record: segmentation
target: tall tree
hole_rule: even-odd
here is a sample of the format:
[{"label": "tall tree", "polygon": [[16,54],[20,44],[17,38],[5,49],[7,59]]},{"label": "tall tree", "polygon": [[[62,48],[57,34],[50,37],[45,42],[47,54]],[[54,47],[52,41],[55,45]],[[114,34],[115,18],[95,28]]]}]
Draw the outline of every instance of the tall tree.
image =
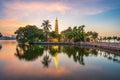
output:
[{"label": "tall tree", "polygon": [[53,38],[57,38],[58,37],[58,33],[57,35],[55,31],[51,31],[53,32],[49,32],[49,35]]},{"label": "tall tree", "polygon": [[[88,31],[86,34],[86,36],[88,36],[94,39],[94,40],[98,38],[98,33],[96,32]],[[99,39],[100,41],[100,38]]]},{"label": "tall tree", "polygon": [[0,33],[0,37],[2,37],[3,36],[1,32]]},{"label": "tall tree", "polygon": [[108,38],[107,36],[107,39],[110,43],[110,40],[113,38],[109,36]]},{"label": "tall tree", "polygon": [[94,40],[98,37],[98,33],[97,32],[93,32],[92,36]]},{"label": "tall tree", "polygon": [[115,40],[117,40],[117,36],[113,36],[112,38],[113,38],[115,44]]},{"label": "tall tree", "polygon": [[104,39],[106,43],[107,38],[108,37],[103,37],[103,41]]},{"label": "tall tree", "polygon": [[43,22],[41,26],[41,28],[42,26],[45,34],[46,40],[47,41],[48,32],[50,31],[51,28],[52,30],[51,25],[49,20],[43,20]]},{"label": "tall tree", "polygon": [[117,42],[118,40],[120,44],[120,37],[117,37]]}]

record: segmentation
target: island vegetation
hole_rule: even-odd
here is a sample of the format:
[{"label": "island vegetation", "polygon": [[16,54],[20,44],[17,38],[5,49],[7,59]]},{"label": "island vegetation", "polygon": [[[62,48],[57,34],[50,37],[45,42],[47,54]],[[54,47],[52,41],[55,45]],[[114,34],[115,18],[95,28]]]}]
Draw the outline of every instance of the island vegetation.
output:
[{"label": "island vegetation", "polygon": [[116,41],[120,41],[120,37],[116,36],[110,37],[112,36],[104,37],[100,37],[98,33],[96,32],[91,31],[85,32],[85,27],[87,26],[83,25],[79,26],[74,26],[73,28],[69,27],[65,30],[60,32],[62,33],[58,34],[54,31],[52,31],[51,25],[49,20],[43,20],[43,22],[41,26],[41,29],[40,29],[35,25],[27,25],[24,27],[19,27],[19,29],[15,31],[17,41],[21,43],[26,43],[41,42],[52,42],[52,40],[50,40],[55,38],[58,39],[58,42],[103,42],[101,41],[107,42],[105,41],[110,42],[112,40],[114,40],[114,42]]}]

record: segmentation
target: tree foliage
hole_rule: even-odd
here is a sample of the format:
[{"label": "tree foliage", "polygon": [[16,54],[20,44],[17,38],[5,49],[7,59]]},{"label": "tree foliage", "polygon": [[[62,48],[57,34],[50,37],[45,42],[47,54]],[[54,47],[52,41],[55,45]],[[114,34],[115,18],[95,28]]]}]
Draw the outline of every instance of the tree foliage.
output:
[{"label": "tree foliage", "polygon": [[51,31],[53,32],[49,32],[49,35],[53,38],[58,38],[58,34],[55,33],[55,31]]},{"label": "tree foliage", "polygon": [[3,36],[1,32],[0,33],[0,37],[2,37]]},{"label": "tree foliage", "polygon": [[74,42],[83,41],[85,41],[85,34],[84,27],[86,26],[82,25],[78,27],[77,26],[73,27],[73,29],[70,27],[67,29],[63,31],[62,32],[63,36],[64,34],[67,41],[68,40],[74,39]]},{"label": "tree foliage", "polygon": [[40,28],[39,30],[35,25],[28,25],[24,27],[20,27],[18,30],[17,29],[15,33],[17,36],[16,37],[18,42],[22,42],[23,43],[27,42],[31,42],[35,41],[36,38],[43,39],[43,32]]},{"label": "tree foliage", "polygon": [[98,33],[96,32],[88,31],[86,34],[86,36],[89,36],[95,40],[97,37],[98,39]]},{"label": "tree foliage", "polygon": [[49,20],[43,20],[43,22],[41,26],[42,27],[43,27],[44,34],[46,38],[46,42],[47,40],[48,33],[50,30],[51,28],[52,30],[51,25]]}]

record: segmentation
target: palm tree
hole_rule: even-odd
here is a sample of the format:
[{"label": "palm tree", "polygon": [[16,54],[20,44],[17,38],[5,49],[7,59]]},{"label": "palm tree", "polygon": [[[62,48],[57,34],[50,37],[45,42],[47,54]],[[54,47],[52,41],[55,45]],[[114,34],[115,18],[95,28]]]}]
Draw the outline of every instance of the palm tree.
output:
[{"label": "palm tree", "polygon": [[42,64],[45,65],[43,66],[48,68],[49,66],[49,62],[50,64],[51,60],[48,55],[45,55],[43,59]]},{"label": "palm tree", "polygon": [[115,42],[116,39],[117,41],[117,36],[113,36],[114,44]]},{"label": "palm tree", "polygon": [[107,39],[110,43],[110,40],[113,38],[111,37],[107,37]]},{"label": "palm tree", "polygon": [[120,37],[117,37],[117,42],[118,40],[120,44]]},{"label": "palm tree", "polygon": [[98,33],[97,32],[93,32],[92,36],[94,40],[95,42],[95,40],[98,36]]},{"label": "palm tree", "polygon": [[103,37],[103,41],[104,39],[106,43],[107,38],[108,37]]},{"label": "palm tree", "polygon": [[98,42],[102,42],[103,39],[102,36],[99,36],[98,40],[100,41]]},{"label": "palm tree", "polygon": [[1,32],[0,33],[0,37],[2,37],[3,36]]},{"label": "palm tree", "polygon": [[46,54],[43,58],[42,64],[45,65],[43,66],[48,68],[49,66],[50,61],[51,63],[51,58],[50,58],[48,54],[47,56],[47,51],[48,47],[45,47],[46,53]]},{"label": "palm tree", "polygon": [[51,25],[49,20],[43,20],[43,22],[41,26],[41,28],[42,26],[45,33],[46,41],[47,41],[48,32],[50,31],[51,28],[52,30]]}]

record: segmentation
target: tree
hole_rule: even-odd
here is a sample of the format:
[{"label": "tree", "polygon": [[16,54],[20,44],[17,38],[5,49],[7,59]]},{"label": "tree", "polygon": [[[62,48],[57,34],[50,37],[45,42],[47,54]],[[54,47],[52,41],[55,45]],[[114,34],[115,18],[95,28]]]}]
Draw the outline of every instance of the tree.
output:
[{"label": "tree", "polygon": [[113,38],[111,37],[107,37],[107,39],[110,43],[110,40]]},{"label": "tree", "polygon": [[2,37],[3,36],[1,32],[0,33],[0,37]]},{"label": "tree", "polygon": [[73,32],[67,32],[66,34],[66,38],[67,37],[69,41],[74,37],[72,33]]},{"label": "tree", "polygon": [[78,29],[76,25],[73,29],[74,41],[75,42],[81,41],[85,41],[85,36],[84,27],[86,26],[83,25],[79,26]]},{"label": "tree", "polygon": [[72,39],[74,39],[74,42],[83,41],[85,41],[85,34],[84,27],[86,26],[82,25],[78,27],[77,26],[73,27],[73,29],[70,27],[67,29],[63,31],[62,32],[62,33],[67,41],[69,40],[70,41]]},{"label": "tree", "polygon": [[98,37],[98,33],[97,32],[93,32],[92,36],[94,40]]},{"label": "tree", "polygon": [[16,47],[16,51],[15,56],[19,58],[18,59],[22,60],[21,59],[28,61],[32,61],[36,60],[39,56],[43,56],[44,52],[44,47],[41,47],[40,49],[39,45],[33,46],[35,45],[26,45],[18,44]]},{"label": "tree", "polygon": [[50,21],[48,20],[43,20],[43,22],[41,26],[42,28],[43,26],[44,35],[45,33],[46,41],[47,41],[48,32],[49,32],[51,28],[52,30],[50,23]]},{"label": "tree", "polygon": [[108,37],[103,37],[103,41],[104,39],[106,43],[107,38]]},{"label": "tree", "polygon": [[[86,36],[88,36],[94,39],[94,40],[98,38],[98,33],[96,32],[88,31],[86,34]],[[99,39],[100,41],[100,38]]]},{"label": "tree", "polygon": [[117,40],[117,36],[113,36],[112,38],[113,38],[115,44],[115,40]]},{"label": "tree", "polygon": [[54,32],[56,31],[51,31],[53,32],[49,32],[49,35],[53,38],[57,38],[58,36],[59,35]]},{"label": "tree", "polygon": [[0,51],[2,49],[2,45],[0,43]]},{"label": "tree", "polygon": [[24,27],[21,27],[17,30],[16,30],[15,34],[17,34],[16,39],[17,37],[17,41],[23,43],[30,42],[34,42],[36,38],[40,38],[43,39],[43,35],[42,37],[43,33],[44,32],[40,29],[38,29],[35,25],[28,25]]},{"label": "tree", "polygon": [[117,42],[118,40],[120,44],[120,37],[117,37]]},{"label": "tree", "polygon": [[71,27],[69,27],[69,28],[61,32],[62,37],[64,40],[65,41],[70,41],[70,39],[72,39],[74,35],[73,36],[73,31]]}]

